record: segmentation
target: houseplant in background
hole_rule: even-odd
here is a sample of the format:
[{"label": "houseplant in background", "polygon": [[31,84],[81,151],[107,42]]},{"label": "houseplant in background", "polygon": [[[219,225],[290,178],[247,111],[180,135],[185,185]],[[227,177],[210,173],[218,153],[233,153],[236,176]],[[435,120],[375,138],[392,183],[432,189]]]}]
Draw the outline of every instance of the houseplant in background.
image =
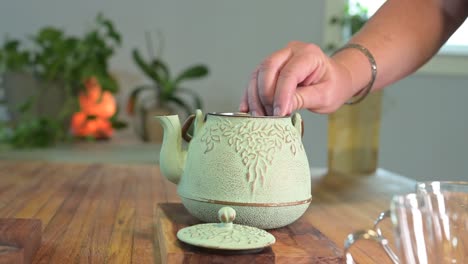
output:
[{"label": "houseplant in background", "polygon": [[[334,113],[330,114],[328,118],[328,167],[330,172],[348,174],[371,174],[377,169],[378,163],[379,133],[381,113],[382,91],[377,91],[368,95],[366,99],[354,105],[344,105]],[[342,14],[332,17],[329,22],[331,26],[338,26],[342,28],[342,38],[345,42],[353,35],[359,31],[369,18],[367,8],[358,3],[354,5],[347,5]],[[330,51],[336,50],[338,44],[332,43],[328,43],[326,49]]]},{"label": "houseplant in background", "polygon": [[[79,110],[78,99],[79,92],[84,90],[84,83],[92,77],[97,79],[104,89],[114,94],[118,91],[118,84],[109,72],[108,65],[110,59],[121,42],[121,37],[110,20],[98,13],[93,27],[81,36],[68,35],[61,29],[49,26],[41,28],[38,33],[30,37],[31,42],[24,45],[19,40],[7,39],[0,51],[0,69],[4,79],[3,85],[5,90],[7,107],[11,115],[11,121],[1,124],[0,140],[16,147],[44,147],[70,138],[68,133],[70,116]],[[125,124],[117,120],[117,114],[111,118],[115,127],[120,127]]]},{"label": "houseplant in background", "polygon": [[[196,109],[203,109],[203,102],[200,96],[195,91],[181,86],[184,81],[203,78],[209,74],[208,67],[202,64],[198,64],[190,66],[176,75],[172,75],[168,65],[162,58],[152,55],[150,44],[146,44],[150,55],[148,59],[144,59],[140,52],[135,48],[132,53],[133,59],[138,68],[152,81],[152,84],[139,86],[132,90],[129,96],[127,108],[128,114],[134,117],[134,126],[136,131],[143,140],[160,143],[163,135],[162,127],[152,118],[157,115],[165,115],[178,113],[180,110],[189,115]],[[148,90],[152,91],[151,96],[140,96],[143,92]],[[147,40],[151,39],[147,33]],[[146,42],[151,44],[151,41]]]},{"label": "houseplant in background", "polygon": [[[363,7],[359,2],[354,5],[350,6],[348,3],[345,7],[342,14],[337,15],[333,15],[329,20],[329,25],[340,27],[342,31],[342,39],[347,40],[353,35],[359,31],[369,19],[368,13],[368,9],[364,6]],[[335,51],[338,47],[338,43],[328,43],[324,49],[328,51]]]}]

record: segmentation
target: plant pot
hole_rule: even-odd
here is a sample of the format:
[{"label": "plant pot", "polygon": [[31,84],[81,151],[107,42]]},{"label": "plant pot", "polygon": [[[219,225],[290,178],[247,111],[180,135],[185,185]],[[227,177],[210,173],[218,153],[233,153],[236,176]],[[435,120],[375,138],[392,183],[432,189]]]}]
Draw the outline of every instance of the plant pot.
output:
[{"label": "plant pot", "polygon": [[6,104],[10,117],[10,121],[17,122],[21,117],[21,113],[18,108],[30,98],[34,98],[30,109],[30,113],[40,116],[52,118],[58,118],[64,106],[66,95],[63,86],[58,83],[52,82],[46,82],[37,78],[30,73],[16,72],[5,72],[3,78],[3,83],[5,94]]},{"label": "plant pot", "polygon": [[170,108],[166,106],[155,106],[147,108],[140,106],[137,114],[134,119],[133,124],[135,131],[143,141],[161,144],[163,139],[163,129],[159,122],[156,121],[155,116],[168,115],[174,114],[174,111]]}]

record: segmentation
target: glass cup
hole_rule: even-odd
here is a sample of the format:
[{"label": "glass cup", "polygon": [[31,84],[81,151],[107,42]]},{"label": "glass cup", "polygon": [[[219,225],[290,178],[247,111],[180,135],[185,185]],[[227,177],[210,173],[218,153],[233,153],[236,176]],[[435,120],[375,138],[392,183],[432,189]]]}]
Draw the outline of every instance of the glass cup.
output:
[{"label": "glass cup", "polygon": [[[358,231],[349,235],[345,243],[345,252],[347,263],[355,263],[349,250],[354,243],[360,240],[370,240],[378,242],[394,263],[468,263],[468,182],[423,182],[417,184],[416,192],[410,194],[393,196],[390,205],[390,210],[380,214],[373,229]],[[395,239],[396,253],[389,247],[389,241],[383,236],[379,224],[388,217],[391,219]]]}]

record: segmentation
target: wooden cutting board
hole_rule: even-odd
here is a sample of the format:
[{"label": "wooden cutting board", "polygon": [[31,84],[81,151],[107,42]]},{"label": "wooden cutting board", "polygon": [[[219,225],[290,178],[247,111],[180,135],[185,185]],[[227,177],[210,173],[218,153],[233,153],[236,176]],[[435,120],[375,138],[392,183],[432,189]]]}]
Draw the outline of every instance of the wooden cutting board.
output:
[{"label": "wooden cutting board", "polygon": [[243,252],[234,254],[229,252],[221,252],[199,248],[185,244],[177,239],[176,234],[181,228],[200,223],[186,211],[182,204],[176,203],[163,203],[156,206],[157,231],[162,261],[164,263],[234,263],[238,264],[249,263],[292,263],[296,264],[307,263],[343,263],[342,251],[328,238],[302,218],[289,226],[273,230],[267,230],[276,237],[276,243],[271,247],[266,248],[262,251],[257,253]]},{"label": "wooden cutting board", "polygon": [[30,264],[34,255],[38,249],[41,243],[42,225],[40,220],[36,219],[16,219],[0,218],[0,264],[9,264],[13,263],[22,264]]}]

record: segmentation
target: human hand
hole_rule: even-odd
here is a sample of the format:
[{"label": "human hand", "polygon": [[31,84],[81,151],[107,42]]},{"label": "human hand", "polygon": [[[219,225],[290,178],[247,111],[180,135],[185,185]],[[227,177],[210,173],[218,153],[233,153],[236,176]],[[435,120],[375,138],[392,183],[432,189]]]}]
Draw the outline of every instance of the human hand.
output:
[{"label": "human hand", "polygon": [[282,116],[287,115],[296,110],[305,109],[319,113],[330,113],[335,111],[358,91],[353,91],[350,71],[335,59],[328,57],[317,45],[295,41],[290,43],[284,48],[274,53],[265,59],[255,70],[252,75],[248,86],[244,93],[239,109],[242,112],[250,112],[253,116],[269,115]]}]

